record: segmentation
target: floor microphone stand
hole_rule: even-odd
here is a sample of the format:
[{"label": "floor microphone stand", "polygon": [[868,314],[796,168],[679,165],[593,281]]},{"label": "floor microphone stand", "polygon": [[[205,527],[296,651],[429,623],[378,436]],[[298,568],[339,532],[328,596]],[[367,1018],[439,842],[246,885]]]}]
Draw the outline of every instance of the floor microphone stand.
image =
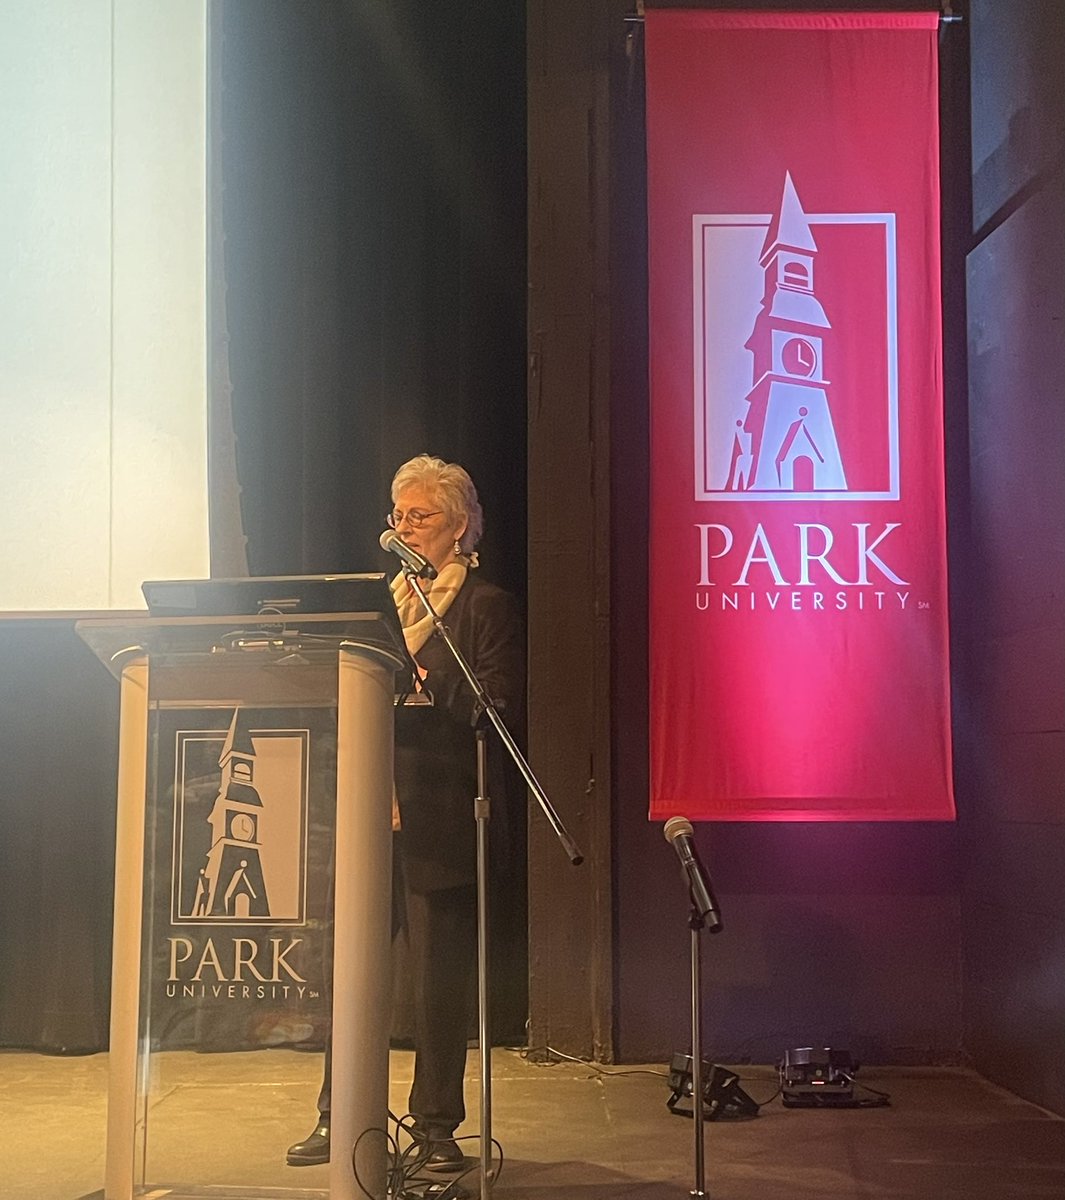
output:
[{"label": "floor microphone stand", "polygon": [[418,582],[416,570],[404,563],[403,572],[430,619],[436,632],[445,643],[474,694],[478,716],[475,728],[477,761],[477,795],[473,804],[477,835],[477,896],[478,918],[477,943],[479,1066],[481,1077],[480,1200],[489,1200],[492,1185],[491,1164],[492,1155],[491,1082],[488,975],[488,827],[490,812],[487,778],[487,720],[496,731],[555,833],[571,863],[578,866],[583,860],[583,856],[570,836],[492,701]]},{"label": "floor microphone stand", "polygon": [[492,1093],[490,1023],[490,1000],[488,986],[489,951],[488,942],[488,833],[491,803],[488,790],[487,769],[487,730],[479,713],[476,730],[477,795],[475,799],[477,890],[478,1047],[479,1051],[481,1124],[480,1133],[480,1200],[488,1200],[491,1185],[492,1133]]},{"label": "floor microphone stand", "polygon": [[704,1096],[702,1070],[701,994],[702,990],[701,969],[701,935],[706,923],[697,906],[693,903],[689,917],[691,969],[691,1046],[694,1138],[694,1185],[689,1194],[697,1200],[706,1196],[705,1185],[704,1134]]},{"label": "floor microphone stand", "polygon": [[694,831],[690,821],[679,815],[666,820],[663,832],[678,854],[688,883],[690,946],[691,999],[691,1065],[694,1148],[694,1185],[689,1195],[699,1200],[705,1197],[704,1121],[705,1105],[703,1071],[701,1009],[702,982],[701,961],[701,933],[706,927],[714,934],[724,929],[722,919],[709,877],[701,861],[693,839]]}]

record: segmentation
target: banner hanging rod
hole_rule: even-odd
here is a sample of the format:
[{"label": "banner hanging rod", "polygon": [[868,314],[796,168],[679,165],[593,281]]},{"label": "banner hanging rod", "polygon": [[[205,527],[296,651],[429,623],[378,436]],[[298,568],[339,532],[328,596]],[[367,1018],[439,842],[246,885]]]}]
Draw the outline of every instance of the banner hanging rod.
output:
[{"label": "banner hanging rod", "polygon": [[[962,23],[963,19],[962,14],[953,12],[951,4],[944,4],[940,11],[939,20],[940,24]],[[639,2],[635,11],[625,15],[623,19],[627,23],[643,24],[645,19],[645,4]]]}]

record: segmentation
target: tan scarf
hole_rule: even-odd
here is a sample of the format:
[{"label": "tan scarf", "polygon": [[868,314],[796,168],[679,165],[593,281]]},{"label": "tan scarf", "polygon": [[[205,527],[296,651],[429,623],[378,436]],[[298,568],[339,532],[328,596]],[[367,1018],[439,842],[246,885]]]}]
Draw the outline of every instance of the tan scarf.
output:
[{"label": "tan scarf", "polygon": [[[414,589],[417,585],[401,571],[391,582],[392,596],[397,608],[407,648],[413,658],[434,632],[434,625]],[[438,616],[442,616],[451,605],[466,579],[467,567],[464,562],[452,562],[443,568],[431,583],[428,593],[429,600]],[[402,829],[397,795],[393,786],[392,809],[392,831]]]},{"label": "tan scarf", "polygon": [[[391,590],[397,609],[409,653],[414,657],[433,633],[435,628],[420,599],[414,592],[416,585],[401,571],[391,582]],[[440,616],[446,613],[465,581],[468,568],[464,562],[455,561],[443,567],[431,583],[427,595],[436,613]]]}]

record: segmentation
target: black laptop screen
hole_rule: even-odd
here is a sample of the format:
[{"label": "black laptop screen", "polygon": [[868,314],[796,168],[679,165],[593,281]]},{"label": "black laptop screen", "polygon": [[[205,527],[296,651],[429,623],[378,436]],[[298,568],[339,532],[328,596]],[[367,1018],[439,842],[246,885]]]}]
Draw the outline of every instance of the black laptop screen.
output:
[{"label": "black laptop screen", "polygon": [[257,577],[229,579],[146,581],[141,586],[151,615],[160,617],[257,615],[312,613],[357,613],[379,612],[391,616],[395,611],[387,578],[383,573],[338,575]]}]

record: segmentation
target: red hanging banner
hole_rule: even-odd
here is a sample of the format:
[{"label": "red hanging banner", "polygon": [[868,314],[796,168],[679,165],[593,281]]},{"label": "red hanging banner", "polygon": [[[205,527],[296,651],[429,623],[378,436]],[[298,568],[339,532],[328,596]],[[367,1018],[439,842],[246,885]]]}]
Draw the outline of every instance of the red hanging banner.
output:
[{"label": "red hanging banner", "polygon": [[940,306],[937,39],[936,13],[764,13],[652,10],[645,15],[650,246],[651,471],[650,559],[651,819],[680,814],[699,820],[952,820]]}]

